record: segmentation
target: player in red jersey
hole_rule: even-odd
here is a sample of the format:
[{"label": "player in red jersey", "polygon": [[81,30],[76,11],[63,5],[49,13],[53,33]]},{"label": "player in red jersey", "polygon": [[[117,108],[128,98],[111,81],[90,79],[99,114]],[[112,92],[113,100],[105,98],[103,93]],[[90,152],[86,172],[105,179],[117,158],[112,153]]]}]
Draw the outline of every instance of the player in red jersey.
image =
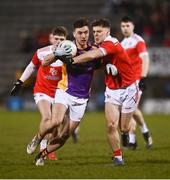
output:
[{"label": "player in red jersey", "polygon": [[[49,42],[53,44],[40,49],[36,51],[31,61],[21,76],[14,85],[14,86],[11,91],[11,95],[17,95],[24,82],[29,78],[36,69],[38,69],[35,86],[34,87],[34,99],[38,107],[39,111],[41,115],[41,119],[39,127],[39,132],[41,135],[41,133],[48,125],[51,118],[51,106],[54,100],[54,97],[55,93],[58,83],[62,78],[62,67],[63,63],[59,60],[58,60],[54,63],[46,67],[43,67],[41,63],[43,62],[44,57],[53,52],[60,42],[66,39],[67,34],[67,30],[63,27],[62,26],[58,26],[53,29],[52,34]],[[47,141],[49,137],[45,137],[42,141],[40,145],[40,149],[45,149],[47,145]],[[56,153],[52,153],[48,155],[48,158],[52,160],[56,160],[57,158],[55,154]],[[29,148],[27,148],[27,153],[30,154]]]},{"label": "player in red jersey", "polygon": [[[132,65],[135,71],[136,80],[139,85],[139,90],[140,88],[138,103],[139,103],[142,92],[145,88],[145,82],[147,75],[149,67],[149,57],[146,45],[144,39],[140,36],[134,33],[134,25],[133,20],[129,17],[126,16],[122,18],[121,23],[121,31],[124,37],[124,38],[121,43],[121,44],[126,51],[128,55],[132,60]],[[152,139],[148,129],[141,111],[140,111],[138,107],[135,111],[135,112],[131,121],[129,136],[129,142],[128,146],[132,149],[136,149],[137,145],[137,144],[135,136],[136,126],[136,121],[139,125],[145,141],[146,143],[146,147],[149,148],[152,146]],[[127,146],[126,142],[123,140],[126,135],[122,135],[123,145]]]},{"label": "player in red jersey", "polygon": [[72,63],[73,64],[86,62],[94,59],[103,58],[103,60],[106,64],[105,85],[106,83],[105,100],[105,113],[107,124],[107,129],[108,139],[110,143],[111,147],[113,151],[113,161],[114,165],[123,165],[124,163],[122,156],[122,153],[120,145],[120,139],[118,131],[118,126],[120,121],[121,132],[128,133],[128,129],[130,120],[136,108],[137,97],[138,93],[138,88],[136,84],[136,80],[134,72],[131,64],[131,60],[119,42],[116,38],[110,36],[110,28],[111,26],[108,20],[104,19],[95,20],[92,24],[93,32],[95,43],[101,46],[95,50],[89,51],[83,54],[72,59],[66,58],[65,61],[67,64]]}]

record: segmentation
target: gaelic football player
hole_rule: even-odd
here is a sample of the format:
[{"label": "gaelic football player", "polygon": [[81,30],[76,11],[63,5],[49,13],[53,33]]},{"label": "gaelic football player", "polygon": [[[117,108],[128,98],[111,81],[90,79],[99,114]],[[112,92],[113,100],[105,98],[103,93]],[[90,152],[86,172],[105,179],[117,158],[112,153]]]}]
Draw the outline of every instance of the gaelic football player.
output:
[{"label": "gaelic football player", "polygon": [[[144,39],[140,36],[135,33],[134,32],[134,25],[133,20],[129,17],[126,16],[122,18],[121,23],[121,31],[124,37],[124,38],[121,43],[123,47],[126,51],[128,55],[132,60],[132,65],[135,71],[136,80],[140,90],[138,96],[139,96],[138,103],[139,104],[140,99],[142,92],[145,88],[145,83],[148,72],[149,66],[149,57],[146,45]],[[136,128],[136,122],[139,124],[141,132],[142,132],[144,139],[146,143],[146,147],[149,148],[152,146],[152,138],[150,134],[147,126],[142,113],[139,108],[137,108],[134,113],[133,117],[130,124],[129,141],[129,142],[128,146],[125,141],[124,143],[124,137],[126,140],[126,134],[122,134],[123,145],[128,147],[132,149],[136,149],[137,145],[135,134]]]}]

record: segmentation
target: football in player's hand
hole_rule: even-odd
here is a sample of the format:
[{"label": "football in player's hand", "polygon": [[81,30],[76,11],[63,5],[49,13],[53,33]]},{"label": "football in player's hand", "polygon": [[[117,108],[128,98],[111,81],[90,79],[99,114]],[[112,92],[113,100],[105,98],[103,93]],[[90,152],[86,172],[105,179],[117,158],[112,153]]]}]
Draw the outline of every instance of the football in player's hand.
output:
[{"label": "football in player's hand", "polygon": [[71,49],[71,50],[70,54],[72,55],[73,58],[76,54],[77,52],[77,47],[76,46],[72,41],[68,40],[65,40],[61,42],[58,46],[59,47],[67,48]]}]

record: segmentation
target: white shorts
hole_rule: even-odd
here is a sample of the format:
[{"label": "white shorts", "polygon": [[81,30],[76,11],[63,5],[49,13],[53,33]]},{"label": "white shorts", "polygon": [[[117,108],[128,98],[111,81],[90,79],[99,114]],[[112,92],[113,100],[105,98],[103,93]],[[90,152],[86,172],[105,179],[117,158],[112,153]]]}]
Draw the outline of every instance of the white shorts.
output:
[{"label": "white shorts", "polygon": [[133,83],[133,84],[124,89],[119,89],[113,90],[106,87],[105,96],[105,102],[109,102],[113,104],[121,106],[121,112],[124,113],[129,113],[135,111],[136,107],[137,107],[138,93],[138,88],[136,84],[137,83]]},{"label": "white shorts", "polygon": [[70,120],[75,121],[81,121],[82,118],[85,112],[85,111],[87,104],[88,99],[86,98],[79,98],[71,95],[64,91],[60,89],[57,89],[56,91],[55,98],[54,102],[56,103],[60,103],[66,106],[69,110],[69,114]]},{"label": "white shorts", "polygon": [[34,99],[36,104],[41,100],[46,100],[50,102],[52,105],[54,102],[54,98],[51,97],[43,93],[35,93],[34,95]]}]

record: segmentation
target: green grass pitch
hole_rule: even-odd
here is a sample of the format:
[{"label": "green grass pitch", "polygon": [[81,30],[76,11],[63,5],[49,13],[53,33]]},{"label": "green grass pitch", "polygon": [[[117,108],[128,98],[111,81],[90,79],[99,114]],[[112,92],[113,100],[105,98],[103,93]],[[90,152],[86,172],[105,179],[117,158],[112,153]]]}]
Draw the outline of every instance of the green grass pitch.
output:
[{"label": "green grass pitch", "polygon": [[34,157],[37,152],[33,155],[26,155],[26,146],[36,132],[39,122],[40,115],[36,112],[11,112],[1,111],[0,114],[0,179],[10,178],[18,179],[23,178],[35,179],[37,178],[42,179],[51,178],[55,179],[59,178],[61,179],[68,178],[95,178],[99,179],[110,178],[160,178],[170,178],[170,116],[166,115],[159,115],[145,116],[153,137],[154,144],[152,149],[148,150],[146,148],[142,137],[138,128],[138,148],[136,151],[124,150],[123,153],[126,165],[122,167],[113,167],[111,160],[111,150],[108,144],[105,131],[106,129],[104,113],[100,112],[87,113],[81,123],[79,135],[79,143],[74,145],[71,138],[57,153],[59,160],[57,161],[46,161],[44,167],[36,167],[34,164]]}]

